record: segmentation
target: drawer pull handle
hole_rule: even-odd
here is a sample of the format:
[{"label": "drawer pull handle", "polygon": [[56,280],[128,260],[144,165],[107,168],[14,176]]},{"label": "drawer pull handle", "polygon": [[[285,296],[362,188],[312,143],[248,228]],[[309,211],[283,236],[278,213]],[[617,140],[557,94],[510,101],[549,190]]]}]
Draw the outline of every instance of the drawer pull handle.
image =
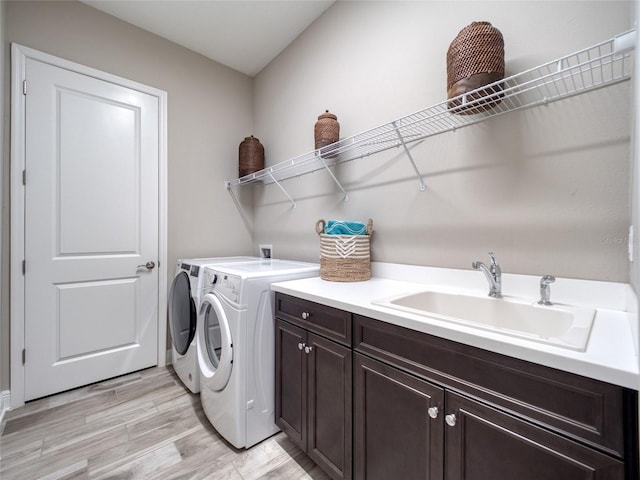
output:
[{"label": "drawer pull handle", "polygon": [[306,346],[304,347],[305,353],[309,354],[313,349],[313,347],[311,346]]},{"label": "drawer pull handle", "polygon": [[449,414],[445,416],[445,420],[448,425],[452,427],[456,425],[456,423],[457,419],[455,414]]},{"label": "drawer pull handle", "polygon": [[439,414],[439,410],[437,406],[433,407],[430,407],[428,410],[428,414],[430,418],[435,419],[437,418]]},{"label": "drawer pull handle", "polygon": [[298,343],[298,348],[299,350],[303,350],[304,346],[305,347],[304,343]]},{"label": "drawer pull handle", "polygon": [[307,320],[311,315],[311,313],[307,312],[302,312],[302,319]]}]

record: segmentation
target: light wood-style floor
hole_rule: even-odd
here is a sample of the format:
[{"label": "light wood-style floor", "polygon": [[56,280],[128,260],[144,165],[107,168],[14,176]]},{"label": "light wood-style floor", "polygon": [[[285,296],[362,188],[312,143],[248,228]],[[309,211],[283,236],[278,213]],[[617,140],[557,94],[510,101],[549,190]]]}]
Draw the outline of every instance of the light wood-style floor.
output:
[{"label": "light wood-style floor", "polygon": [[329,478],[281,432],[248,450],[237,450],[221,438],[209,423],[201,408],[199,396],[191,394],[181,383],[172,368],[150,369],[31,402],[23,407],[7,413],[0,441],[0,478],[4,480],[155,479],[159,480],[186,479],[213,479],[236,480],[263,479],[302,479],[325,480]]}]

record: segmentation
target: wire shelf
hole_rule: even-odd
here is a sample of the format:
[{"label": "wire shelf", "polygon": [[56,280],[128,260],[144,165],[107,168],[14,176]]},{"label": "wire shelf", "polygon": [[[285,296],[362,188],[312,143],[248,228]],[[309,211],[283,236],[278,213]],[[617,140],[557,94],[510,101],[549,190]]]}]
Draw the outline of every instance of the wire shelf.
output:
[{"label": "wire shelf", "polygon": [[403,147],[419,178],[421,191],[425,188],[418,169],[408,149],[407,144],[470,125],[510,112],[548,103],[630,79],[633,68],[633,50],[635,46],[635,29],[609,40],[534,68],[525,71],[369,130],[341,140],[335,143],[276,164],[254,173],[225,183],[227,188],[260,182],[266,184],[275,182],[291,200],[295,204],[279,182],[320,170],[325,168],[348,198],[346,193],[331,171],[332,166],[394,148]]}]

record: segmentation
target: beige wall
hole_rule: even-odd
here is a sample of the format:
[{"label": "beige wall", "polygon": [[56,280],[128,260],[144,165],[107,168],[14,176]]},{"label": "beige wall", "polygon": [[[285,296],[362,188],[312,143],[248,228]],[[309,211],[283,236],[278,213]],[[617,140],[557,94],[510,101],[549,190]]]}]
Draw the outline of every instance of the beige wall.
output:
[{"label": "beige wall", "polygon": [[[7,26],[4,49],[7,56],[9,42],[14,42],[167,91],[168,95],[168,261],[165,272],[171,278],[177,257],[247,254],[252,252],[250,208],[245,208],[247,219],[241,216],[232,196],[223,188],[223,180],[237,176],[237,151],[239,142],[252,132],[252,80],[246,76],[124,22],[77,2],[43,2],[20,1],[8,2],[6,14]],[[3,336],[9,325],[7,302],[8,257],[3,250],[2,346],[0,391],[9,387],[9,353]],[[3,194],[3,241],[8,227],[8,196]],[[251,204],[250,191],[239,194],[239,203]],[[4,171],[8,173],[9,157],[4,153]],[[5,175],[3,190],[8,188],[8,177]]]},{"label": "beige wall", "polygon": [[[255,187],[255,243],[273,243],[275,256],[314,261],[318,259],[318,240],[313,227],[318,218],[374,219],[373,260],[469,269],[473,260],[486,260],[486,251],[494,250],[505,272],[629,282],[626,240],[630,221],[630,115],[631,81],[547,106],[509,114],[469,128],[437,136],[412,147],[412,153],[425,179],[427,191],[420,192],[410,164],[399,149],[338,166],[337,172],[350,194],[346,203],[327,175],[319,172],[284,182],[298,203],[295,209],[275,186]],[[338,115],[344,138],[446,99],[446,50],[458,31],[473,20],[488,20],[501,30],[505,39],[507,76],[608,39],[633,27],[632,2],[487,1],[452,1],[395,2],[338,2],[254,79],[255,133],[265,146],[268,165],[313,150],[313,126],[317,116],[327,108]]]}]

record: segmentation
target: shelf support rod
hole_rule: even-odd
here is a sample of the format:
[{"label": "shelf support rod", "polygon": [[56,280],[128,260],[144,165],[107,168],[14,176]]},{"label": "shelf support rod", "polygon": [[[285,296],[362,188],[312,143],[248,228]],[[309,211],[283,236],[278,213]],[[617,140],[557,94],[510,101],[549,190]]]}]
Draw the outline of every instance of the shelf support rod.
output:
[{"label": "shelf support rod", "polygon": [[420,191],[425,191],[426,187],[424,181],[408,148],[400,132],[396,121],[393,121],[392,124],[397,136],[401,143],[403,147],[405,152],[409,159],[417,176],[419,181],[420,187],[419,186]]},{"label": "shelf support rod", "polygon": [[342,192],[344,195],[344,201],[348,201],[349,199],[348,194],[341,184],[330,169],[320,154],[319,150],[316,150],[315,154],[318,159],[322,164],[325,169],[331,177],[335,183]]},{"label": "shelf support rod", "polygon": [[296,208],[296,203],[294,200],[277,180],[273,175],[274,174],[270,171],[269,170],[268,174],[273,182],[279,187],[281,191],[285,194],[292,204],[292,208]]}]

